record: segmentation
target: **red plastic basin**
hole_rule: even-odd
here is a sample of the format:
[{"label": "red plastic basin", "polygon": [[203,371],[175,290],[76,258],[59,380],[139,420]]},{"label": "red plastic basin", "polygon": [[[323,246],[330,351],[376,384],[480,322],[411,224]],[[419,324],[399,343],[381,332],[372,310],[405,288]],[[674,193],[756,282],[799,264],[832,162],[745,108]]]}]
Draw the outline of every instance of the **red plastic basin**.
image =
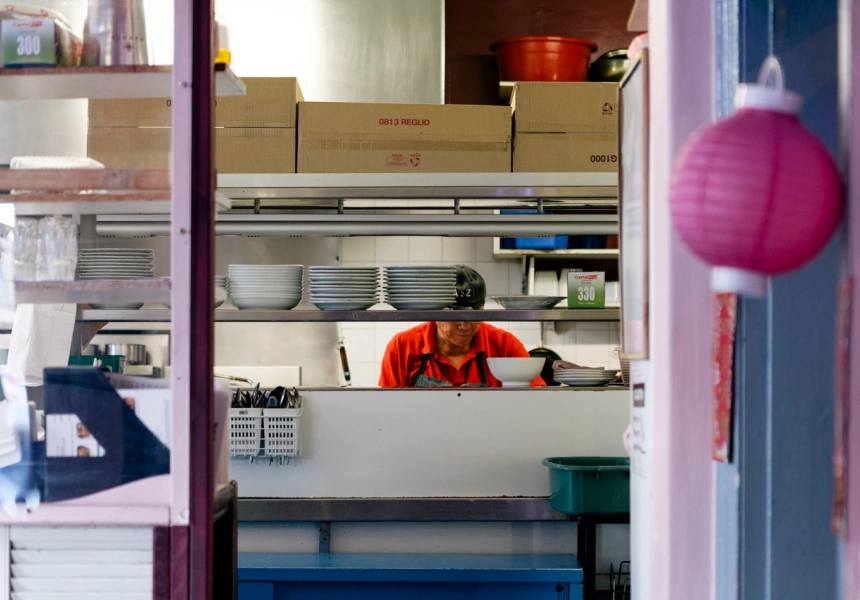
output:
[{"label": "red plastic basin", "polygon": [[572,38],[545,36],[531,36],[504,39],[491,43],[490,50],[496,52],[498,59],[500,81],[586,81],[591,54],[597,50],[597,43],[586,40]]}]

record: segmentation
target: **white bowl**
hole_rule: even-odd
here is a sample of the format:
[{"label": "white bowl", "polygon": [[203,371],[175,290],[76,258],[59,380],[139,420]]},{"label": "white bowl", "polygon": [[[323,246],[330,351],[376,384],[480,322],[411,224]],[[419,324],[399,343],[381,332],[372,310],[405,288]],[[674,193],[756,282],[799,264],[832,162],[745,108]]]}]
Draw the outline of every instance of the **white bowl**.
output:
[{"label": "white bowl", "polygon": [[546,361],[544,357],[530,358],[518,358],[504,357],[486,358],[490,370],[494,377],[502,382],[503,386],[507,387],[522,386],[528,387],[535,378],[539,376],[545,365]]},{"label": "white bowl", "polygon": [[301,298],[288,299],[268,298],[237,298],[231,297],[231,303],[237,308],[241,310],[288,310],[293,308],[301,302]]}]

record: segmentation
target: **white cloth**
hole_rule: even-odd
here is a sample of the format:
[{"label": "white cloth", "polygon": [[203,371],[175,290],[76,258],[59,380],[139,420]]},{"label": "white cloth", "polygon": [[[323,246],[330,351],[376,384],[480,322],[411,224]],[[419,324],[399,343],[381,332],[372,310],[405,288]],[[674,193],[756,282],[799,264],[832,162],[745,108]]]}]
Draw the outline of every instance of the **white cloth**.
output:
[{"label": "white cloth", "polygon": [[43,370],[48,367],[64,367],[68,365],[77,308],[75,304],[18,304],[13,323],[6,371],[21,373],[27,386],[41,385],[43,378]]}]

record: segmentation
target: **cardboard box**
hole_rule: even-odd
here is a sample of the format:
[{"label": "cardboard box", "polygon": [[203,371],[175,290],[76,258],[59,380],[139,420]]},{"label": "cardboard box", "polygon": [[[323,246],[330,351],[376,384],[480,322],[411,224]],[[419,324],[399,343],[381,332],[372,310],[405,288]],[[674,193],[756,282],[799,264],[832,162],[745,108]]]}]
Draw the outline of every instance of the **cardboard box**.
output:
[{"label": "cardboard box", "polygon": [[568,308],[605,308],[605,272],[586,272],[570,271],[568,274]]},{"label": "cardboard box", "polygon": [[618,83],[581,82],[520,82],[515,85],[510,105],[514,108],[514,133],[617,133],[617,111]]},{"label": "cardboard box", "polygon": [[574,82],[521,82],[516,84],[511,101],[514,111],[514,129],[513,172],[614,172],[618,170],[617,126],[617,103],[618,85],[614,83]]},{"label": "cardboard box", "polygon": [[[219,173],[294,173],[296,164],[296,128],[218,128],[216,132],[216,167]],[[88,134],[88,156],[103,163],[107,168],[170,169],[170,128],[100,127],[90,127]]]},{"label": "cardboard box", "polygon": [[604,133],[564,134],[519,133],[514,136],[513,172],[616,172],[619,167],[618,158],[617,135]]},{"label": "cardboard box", "polygon": [[[216,127],[273,128],[296,128],[296,104],[304,99],[296,78],[243,78],[247,91],[246,96],[216,97]],[[171,127],[171,100],[167,98],[155,99],[90,100],[89,105],[89,127]]]},{"label": "cardboard box", "polygon": [[298,115],[298,173],[427,172],[511,172],[511,112],[509,107],[457,105],[338,103],[299,102]]}]

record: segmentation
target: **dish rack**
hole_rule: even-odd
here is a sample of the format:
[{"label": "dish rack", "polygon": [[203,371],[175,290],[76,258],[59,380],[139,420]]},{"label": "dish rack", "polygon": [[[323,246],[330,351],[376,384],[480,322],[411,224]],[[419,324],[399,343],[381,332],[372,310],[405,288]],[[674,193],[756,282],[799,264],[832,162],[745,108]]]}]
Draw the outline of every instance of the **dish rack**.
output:
[{"label": "dish rack", "polygon": [[248,458],[252,463],[261,456],[268,458],[270,465],[277,460],[282,464],[289,464],[290,458],[300,456],[302,403],[296,408],[230,408],[230,445],[229,450],[231,458]]},{"label": "dish rack", "polygon": [[608,577],[609,581],[609,589],[596,590],[594,596],[596,599],[611,600],[629,600],[632,598],[631,575],[631,565],[630,561],[623,561],[617,566],[610,563],[610,572],[607,574],[599,575],[599,577]]}]

